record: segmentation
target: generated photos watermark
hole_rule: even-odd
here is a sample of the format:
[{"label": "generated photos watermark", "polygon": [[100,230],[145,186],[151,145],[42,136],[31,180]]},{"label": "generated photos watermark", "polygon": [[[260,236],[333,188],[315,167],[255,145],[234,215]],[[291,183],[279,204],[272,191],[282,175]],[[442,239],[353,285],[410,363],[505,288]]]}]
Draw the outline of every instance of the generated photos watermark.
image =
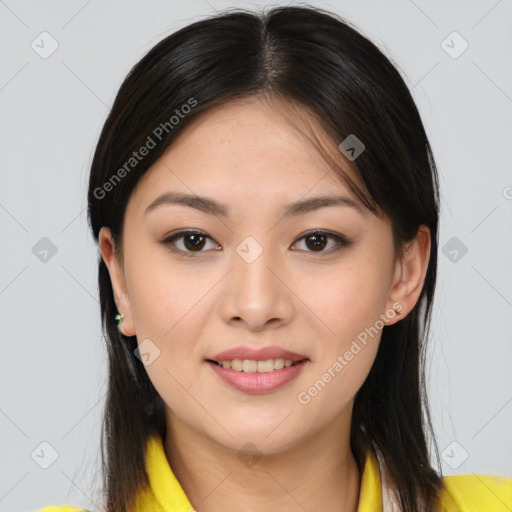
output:
[{"label": "generated photos watermark", "polygon": [[298,393],[297,398],[300,404],[306,405],[325,388],[327,384],[333,380],[349,363],[358,354],[368,345],[369,337],[372,339],[379,334],[385,325],[384,319],[392,320],[402,309],[402,304],[395,302],[392,308],[388,309],[384,314],[380,314],[378,320],[371,326],[366,328],[357,335],[356,339],[353,340],[349,349],[342,355],[338,355],[337,359],[326,370],[308,389]]},{"label": "generated photos watermark", "polygon": [[174,114],[170,117],[168,121],[163,122],[156,126],[152,132],[147,138],[145,142],[137,151],[133,151],[132,155],[124,163],[101,187],[96,187],[93,192],[94,197],[99,200],[103,199],[108,193],[113,190],[115,186],[147,156],[152,149],[156,147],[157,143],[155,140],[161,141],[165,135],[170,133],[180,122],[198,103],[192,96],[180,107],[176,109]]}]

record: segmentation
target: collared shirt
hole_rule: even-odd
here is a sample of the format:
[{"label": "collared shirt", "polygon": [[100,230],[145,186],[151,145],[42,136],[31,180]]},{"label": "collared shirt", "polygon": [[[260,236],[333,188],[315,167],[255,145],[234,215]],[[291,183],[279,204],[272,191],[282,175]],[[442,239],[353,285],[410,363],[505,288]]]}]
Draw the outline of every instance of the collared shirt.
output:
[{"label": "collared shirt", "polygon": [[[512,512],[512,477],[473,474],[469,475],[454,475],[444,477],[443,481],[445,485],[441,498],[442,512]],[[146,460],[146,466],[150,482],[149,487],[138,495],[133,512],[191,512],[195,511],[168,463],[162,440],[158,435],[148,441]],[[358,512],[384,512],[381,473],[378,460],[373,453],[368,453],[361,478]],[[38,512],[78,512],[83,509],[66,506],[48,506]]]}]

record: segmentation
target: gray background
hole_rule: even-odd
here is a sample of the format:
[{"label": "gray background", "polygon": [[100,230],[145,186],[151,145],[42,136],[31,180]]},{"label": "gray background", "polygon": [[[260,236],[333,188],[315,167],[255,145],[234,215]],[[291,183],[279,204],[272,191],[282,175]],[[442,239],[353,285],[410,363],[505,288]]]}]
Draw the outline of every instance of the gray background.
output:
[{"label": "gray background", "polygon": [[[105,352],[102,341],[96,283],[97,250],[88,231],[86,216],[86,187],[93,150],[109,108],[126,73],[153,45],[171,32],[210,13],[228,7],[251,7],[265,4],[216,0],[178,1],[0,1],[0,106],[1,110],[0,223],[2,246],[0,272],[1,377],[0,422],[0,511],[29,511],[46,505],[66,503],[98,510],[100,416],[105,394]],[[430,380],[432,410],[445,474],[476,473],[512,474],[512,236],[512,178],[510,149],[512,138],[512,1],[360,1],[312,2],[332,10],[352,21],[387,53],[401,69],[419,107],[439,165],[442,200],[438,293],[434,311]],[[45,31],[59,44],[55,52],[44,59],[35,51],[50,51],[52,41]],[[41,253],[48,241],[40,241],[44,236],[51,240],[58,252]]]}]

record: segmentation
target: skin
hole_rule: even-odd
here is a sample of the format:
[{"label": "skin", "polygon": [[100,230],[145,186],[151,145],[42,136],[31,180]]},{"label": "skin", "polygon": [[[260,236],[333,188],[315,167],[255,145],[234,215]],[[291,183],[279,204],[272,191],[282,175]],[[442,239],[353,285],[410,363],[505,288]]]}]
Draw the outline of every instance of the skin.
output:
[{"label": "skin", "polygon": [[[389,325],[405,317],[417,302],[425,277],[430,249],[430,232],[423,225],[401,258],[395,258],[390,220],[367,211],[344,206],[325,207],[294,217],[282,218],[282,208],[288,203],[318,195],[335,193],[359,201],[310,144],[268,103],[256,99],[228,103],[205,112],[183,131],[166,153],[144,174],[129,200],[125,216],[121,262],[116,256],[109,228],[103,227],[99,239],[100,251],[110,273],[118,310],[124,314],[123,333],[142,341],[149,338],[161,353],[145,370],[167,406],[167,436],[164,442],[167,459],[193,506],[201,512],[221,512],[235,502],[239,512],[255,512],[272,510],[297,511],[357,511],[361,477],[348,442],[354,397],[372,367],[380,340],[380,332],[306,405],[297,400],[298,393],[309,389],[351,344],[360,332],[375,324],[381,314]],[[273,344],[305,355],[311,360],[296,379],[276,391],[254,395],[235,390],[219,379],[204,358],[240,344],[256,348]],[[159,194],[169,191],[191,193],[215,199],[229,207],[229,218],[211,215],[184,205],[164,205],[144,214],[144,210]],[[198,253],[189,242],[189,257],[173,253],[163,241],[169,234],[188,229],[200,230],[208,235]],[[342,234],[354,243],[336,250],[336,240],[327,238],[325,248],[317,250],[305,235],[316,228]],[[249,264],[235,250],[248,235],[254,238],[264,251]],[[237,455],[246,443],[252,443],[261,458],[252,466],[243,463]],[[351,165],[331,142],[332,153],[353,176]],[[175,240],[175,249],[187,253],[186,237]],[[400,316],[388,317],[395,303],[399,303]]]}]

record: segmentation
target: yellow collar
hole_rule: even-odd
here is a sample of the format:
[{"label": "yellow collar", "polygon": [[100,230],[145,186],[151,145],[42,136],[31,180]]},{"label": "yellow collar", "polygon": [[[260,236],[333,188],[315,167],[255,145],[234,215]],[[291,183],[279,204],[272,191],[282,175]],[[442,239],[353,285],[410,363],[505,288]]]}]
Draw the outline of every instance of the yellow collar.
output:
[{"label": "yellow collar", "polygon": [[[193,508],[170,467],[164,449],[162,440],[160,436],[154,436],[148,442],[146,458],[146,466],[150,482],[149,487],[138,495],[134,512],[146,512],[150,510],[154,512],[193,512]],[[379,465],[377,460],[373,454],[369,453],[366,459],[361,481],[358,512],[377,512],[382,511],[381,485]]]}]

